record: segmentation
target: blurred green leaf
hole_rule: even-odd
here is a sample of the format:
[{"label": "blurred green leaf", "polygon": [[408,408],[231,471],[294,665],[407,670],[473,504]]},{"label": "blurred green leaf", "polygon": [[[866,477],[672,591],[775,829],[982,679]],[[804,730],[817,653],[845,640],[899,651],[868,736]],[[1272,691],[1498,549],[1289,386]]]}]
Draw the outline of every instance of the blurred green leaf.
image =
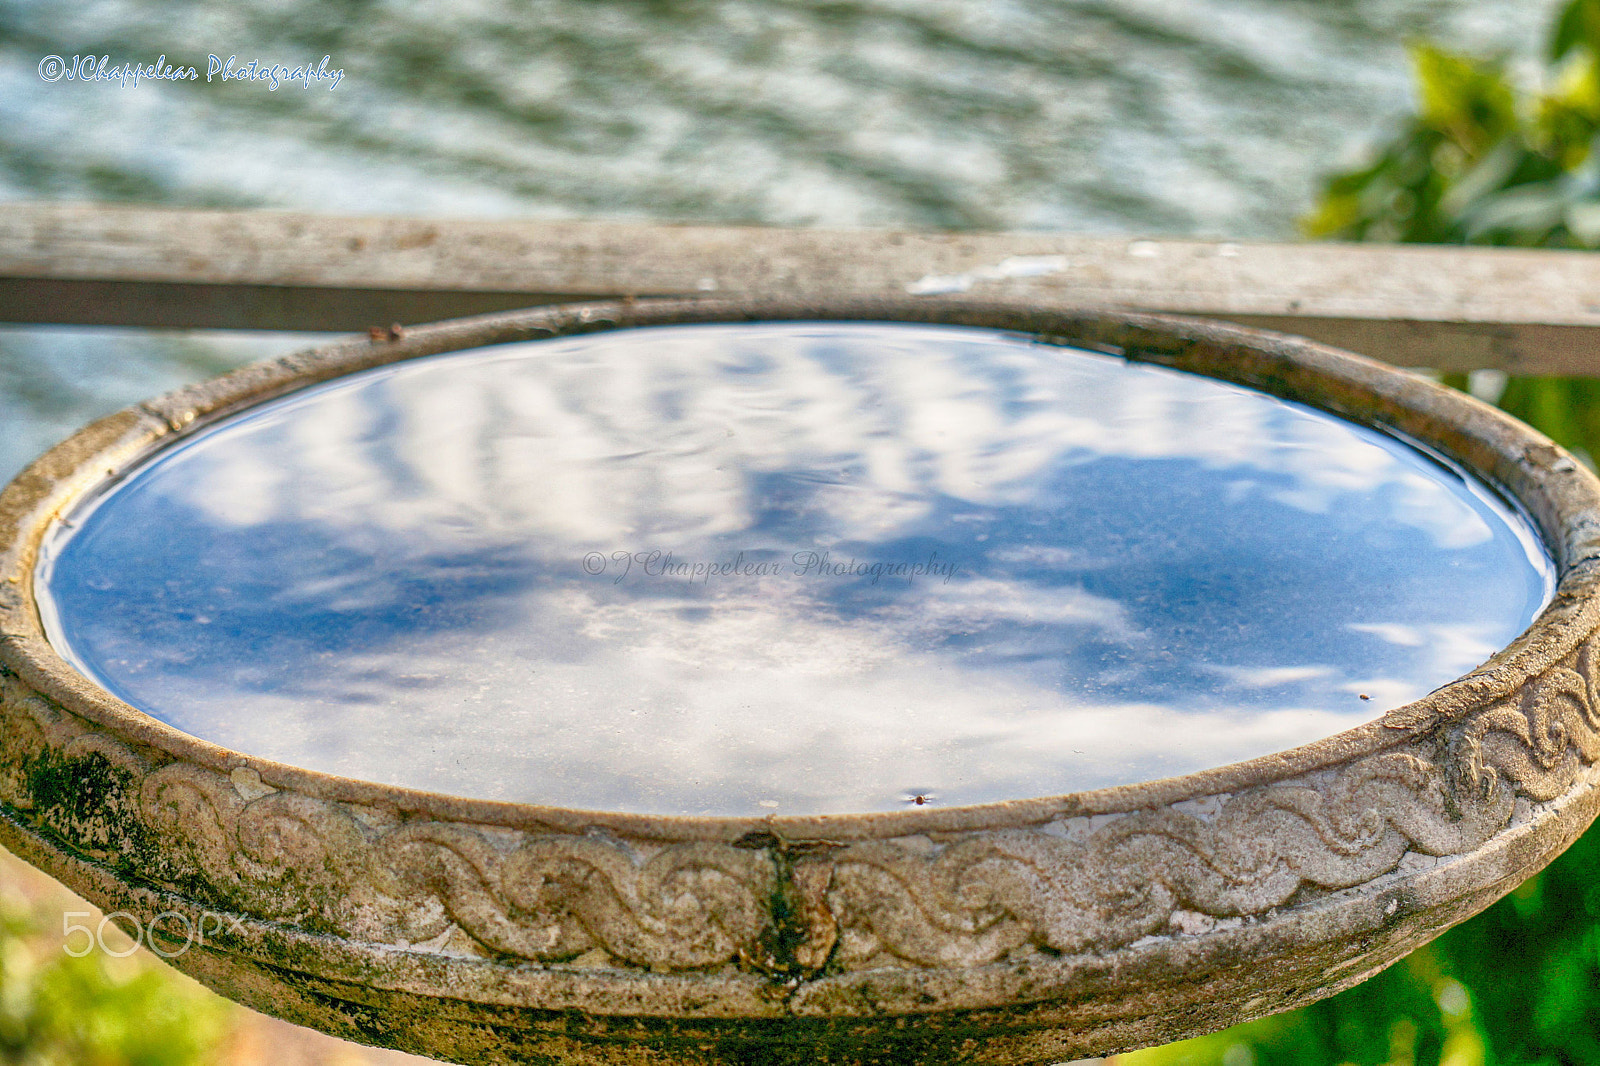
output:
[{"label": "blurred green leaf", "polygon": [[231,1006],[145,956],[117,958],[97,949],[79,958],[66,954],[57,935],[21,900],[0,897],[0,1062],[25,1066],[201,1066],[215,1061],[219,1045],[233,1022]]},{"label": "blurred green leaf", "polygon": [[1471,155],[1479,154],[1517,129],[1519,125],[1515,94],[1501,71],[1495,66],[1450,53],[1429,44],[1413,46],[1412,52],[1420,100],[1420,120],[1425,125],[1446,134]]},{"label": "blurred green leaf", "polygon": [[1547,54],[1551,61],[1561,60],[1575,50],[1585,49],[1591,52],[1600,51],[1600,0],[1572,0],[1560,11],[1550,37]]},{"label": "blurred green leaf", "polygon": [[1425,43],[1413,46],[1418,109],[1367,164],[1327,179],[1319,203],[1302,224],[1309,235],[1342,239],[1564,247],[1600,245],[1600,222],[1591,208],[1600,202],[1600,176],[1593,149],[1600,126],[1600,66],[1595,49],[1600,37],[1600,0],[1576,0],[1565,7],[1551,33],[1551,54],[1559,53],[1538,90],[1524,93],[1511,83],[1501,63],[1462,56]]},{"label": "blurred green leaf", "polygon": [[1553,230],[1565,223],[1568,205],[1559,184],[1547,182],[1521,186],[1480,199],[1463,215],[1462,224],[1467,239],[1501,238],[1500,243],[1525,244],[1546,244]]}]

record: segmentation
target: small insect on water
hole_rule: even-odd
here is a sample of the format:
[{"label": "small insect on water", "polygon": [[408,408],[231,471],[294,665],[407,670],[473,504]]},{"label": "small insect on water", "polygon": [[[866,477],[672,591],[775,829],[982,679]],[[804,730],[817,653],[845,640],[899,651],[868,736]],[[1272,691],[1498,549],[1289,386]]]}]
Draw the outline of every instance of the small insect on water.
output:
[{"label": "small insect on water", "polygon": [[906,793],[903,801],[909,804],[920,806],[932,803],[937,798],[933,793],[924,791]]}]

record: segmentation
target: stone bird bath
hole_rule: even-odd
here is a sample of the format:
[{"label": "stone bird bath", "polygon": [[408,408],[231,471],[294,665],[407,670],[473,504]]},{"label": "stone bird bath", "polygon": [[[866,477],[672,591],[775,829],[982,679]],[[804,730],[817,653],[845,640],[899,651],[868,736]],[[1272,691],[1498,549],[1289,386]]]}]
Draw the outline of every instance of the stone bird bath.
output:
[{"label": "stone bird bath", "polygon": [[[1181,319],[928,299],[812,301],[645,301],[546,308],[363,337],[257,365],[122,411],[84,429],[34,463],[0,495],[0,843],[105,908],[183,971],[244,1004],[329,1033],[460,1062],[681,1063],[1047,1063],[1174,1040],[1300,1005],[1352,985],[1504,894],[1561,852],[1596,816],[1599,483],[1551,442],[1486,405],[1398,370],[1295,338]],[[1326,593],[1267,592],[1225,631],[1208,612],[1243,586],[1197,577],[1182,612],[1104,591],[1133,568],[1064,548],[1062,485],[1090,494],[1094,441],[1061,444],[1115,396],[1059,414],[1043,385],[1065,359],[1163,391],[1179,381],[1231,382],[1224,409],[1318,422],[1285,457],[1420,455],[1395,482],[1422,492],[1481,478],[1469,505],[1523,530],[1537,598],[1494,645],[1434,678],[1356,693],[1363,665],[1262,666],[1254,625],[1298,629]],[[370,450],[376,470],[406,457],[381,418],[283,422],[284,462],[204,466],[208,443],[307,403],[356,404],[361,381],[405,382],[418,425],[449,424],[451,378],[381,377],[418,358],[516,344],[534,377],[606,373],[584,344],[632,336],[663,346],[636,374],[539,409],[550,434],[467,462],[502,479],[451,511],[414,478],[453,443],[391,475],[300,464],[321,433]],[[451,561],[446,584],[390,585],[381,612],[342,584],[338,550],[301,551],[337,589],[252,592],[290,519],[251,510],[298,487],[293,522],[352,523],[363,506],[385,516],[360,558],[417,567],[436,557],[407,546],[418,529],[501,538]],[[717,364],[736,407],[712,412],[677,341],[706,326],[788,322],[781,354]],[[756,571],[616,574],[649,550],[690,544],[787,567],[780,632],[806,636],[781,655],[763,637],[779,602]],[[1227,425],[1168,434],[1136,403],[1113,415],[1199,460],[1129,445],[1112,459],[1237,479],[1250,450],[1218,453]],[[667,465],[607,481],[638,458],[588,447],[570,419],[636,433],[611,407],[672,370],[636,404],[694,476],[674,485]],[[1369,618],[1341,599],[1351,621],[1304,639],[1456,663],[1437,648],[1466,632]],[[858,371],[844,355],[869,323],[984,351],[928,358],[929,375]],[[1164,649],[1216,639],[1243,658],[1207,668],[1216,728],[1187,729]],[[891,565],[927,563],[918,574],[795,573],[801,546],[857,555],[871,528],[896,530]],[[1069,692],[1108,749],[1078,750],[1044,724],[1078,655],[1102,688]],[[1309,504],[1264,474],[1235,495],[1306,521],[1346,522],[1344,486]],[[1285,692],[1284,729],[1235,750],[1231,699]],[[413,639],[449,640],[437,656],[487,663],[490,711],[460,692]],[[1438,525],[1436,508],[1397,504],[1399,546],[1426,534],[1453,553],[1489,545]],[[205,537],[252,529],[260,545],[225,549],[233,585],[182,554],[205,517]],[[767,495],[742,527],[724,522],[730,455]],[[732,693],[725,725],[702,735],[668,692]],[[769,733],[801,746],[825,732],[802,775],[753,759]],[[941,651],[948,671],[911,678],[881,648]],[[134,526],[145,538],[110,571],[90,556]],[[476,411],[568,394],[481,388]],[[735,754],[692,781],[669,770],[727,742]],[[501,629],[510,588],[537,598],[547,612]],[[1468,603],[1510,570],[1474,562],[1458,593]],[[1009,714],[978,742],[958,729],[961,709]],[[604,658],[607,640],[648,650],[653,675]],[[1272,579],[1309,575],[1325,549],[1299,545]],[[1167,695],[1141,702],[1123,690],[1153,663]],[[561,544],[555,563],[527,546],[518,514]],[[276,657],[258,624],[266,604],[293,652]],[[442,706],[453,724],[422,745],[411,731]],[[217,496],[188,498],[186,469],[219,478]],[[395,645],[351,633],[347,618],[378,619]],[[658,746],[671,754],[666,775],[630,774]],[[877,748],[838,725],[872,711]],[[361,687],[402,674],[411,703]],[[1209,535],[1208,521],[1174,525],[1174,545]],[[353,494],[317,511],[324,477]],[[615,742],[584,744],[584,722],[604,722]],[[1095,530],[1121,511],[1085,502]],[[632,731],[605,716],[645,708]],[[567,716],[536,744],[523,732]],[[1210,487],[1192,504],[1223,515]],[[815,441],[794,427],[819,410]],[[313,766],[277,756],[300,743]],[[559,482],[559,458],[588,477]],[[1359,436],[1338,452],[1321,433]],[[778,467],[804,451],[803,477]]]}]

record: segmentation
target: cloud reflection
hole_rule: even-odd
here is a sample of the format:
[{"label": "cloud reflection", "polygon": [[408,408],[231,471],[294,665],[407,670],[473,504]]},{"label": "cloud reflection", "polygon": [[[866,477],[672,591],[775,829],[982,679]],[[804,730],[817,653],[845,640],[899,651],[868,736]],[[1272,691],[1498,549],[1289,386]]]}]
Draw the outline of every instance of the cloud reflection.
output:
[{"label": "cloud reflection", "polygon": [[[108,688],[179,727],[246,752],[364,778],[492,798],[677,814],[885,810],[924,790],[949,803],[981,802],[1145,780],[1264,754],[1334,733],[1456,677],[1513,637],[1544,603],[1551,570],[1525,525],[1479,485],[1378,434],[1232,386],[986,331],[846,323],[651,329],[510,346],[408,363],[311,390],[204,431],[107,495],[53,549],[45,571],[53,638]],[[797,570],[795,554],[827,555],[834,569]],[[907,566],[933,560],[950,569],[913,577]]]}]

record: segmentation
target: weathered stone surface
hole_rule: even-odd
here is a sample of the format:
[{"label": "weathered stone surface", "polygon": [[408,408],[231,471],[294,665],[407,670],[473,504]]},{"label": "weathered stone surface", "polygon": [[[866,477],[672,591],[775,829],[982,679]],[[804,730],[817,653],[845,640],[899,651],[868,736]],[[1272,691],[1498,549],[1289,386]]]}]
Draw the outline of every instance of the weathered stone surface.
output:
[{"label": "weathered stone surface", "polygon": [[202,923],[203,945],[171,918],[158,925],[173,963],[249,1005],[344,1036],[467,1062],[1046,1062],[1171,1040],[1298,1005],[1352,984],[1495,899],[1554,856],[1594,818],[1600,746],[1600,607],[1594,597],[1600,483],[1542,438],[1481,404],[1363,360],[1286,338],[1176,320],[1026,312],[971,302],[628,305],[532,312],[411,330],[401,341],[355,341],[248,371],[147,405],[171,434],[268,395],[382,361],[536,335],[677,321],[807,317],[941,321],[1022,329],[1229,378],[1405,432],[1450,454],[1516,494],[1540,525],[1562,574],[1558,597],[1525,635],[1475,673],[1370,724],[1288,753],[1151,784],[986,806],[850,816],[696,819],[584,813],[459,799],[345,780],[240,756],[167,728],[79,679],[46,644],[30,596],[34,550],[49,520],[129,449],[123,428],[69,441],[0,495],[0,515],[16,516],[0,582],[17,587],[0,647],[0,841],[105,907],[149,921],[172,912]]}]

